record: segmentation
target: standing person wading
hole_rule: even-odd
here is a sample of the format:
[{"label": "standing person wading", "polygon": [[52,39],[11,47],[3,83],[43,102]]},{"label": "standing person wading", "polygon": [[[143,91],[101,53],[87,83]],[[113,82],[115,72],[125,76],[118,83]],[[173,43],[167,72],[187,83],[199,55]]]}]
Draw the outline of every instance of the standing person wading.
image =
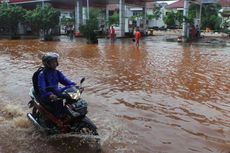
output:
[{"label": "standing person wading", "polygon": [[139,47],[139,43],[141,36],[141,32],[140,34],[139,28],[137,28],[135,34],[135,38],[136,46]]},{"label": "standing person wading", "polygon": [[115,35],[115,30],[113,26],[111,26],[110,33],[111,42],[114,42],[115,41],[116,33]]}]

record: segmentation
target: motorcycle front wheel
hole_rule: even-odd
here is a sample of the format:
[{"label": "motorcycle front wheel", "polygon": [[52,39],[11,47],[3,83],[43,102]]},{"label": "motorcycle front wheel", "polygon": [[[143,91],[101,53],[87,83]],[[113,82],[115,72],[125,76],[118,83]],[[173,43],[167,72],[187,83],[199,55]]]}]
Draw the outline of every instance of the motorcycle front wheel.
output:
[{"label": "motorcycle front wheel", "polygon": [[89,120],[87,117],[87,120],[83,120],[79,123],[76,123],[76,127],[75,132],[79,133],[80,134],[85,134],[94,135],[98,135],[97,129],[95,125],[90,121],[89,123],[88,120]]}]

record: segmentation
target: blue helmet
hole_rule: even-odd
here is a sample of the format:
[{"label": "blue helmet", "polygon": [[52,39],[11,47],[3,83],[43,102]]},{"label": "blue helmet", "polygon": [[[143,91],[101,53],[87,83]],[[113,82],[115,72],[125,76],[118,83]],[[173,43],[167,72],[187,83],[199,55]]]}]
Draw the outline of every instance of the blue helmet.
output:
[{"label": "blue helmet", "polygon": [[48,66],[50,61],[54,60],[58,61],[56,62],[58,63],[59,54],[52,52],[47,52],[49,53],[45,53],[42,57],[42,62],[45,67],[47,67]]}]

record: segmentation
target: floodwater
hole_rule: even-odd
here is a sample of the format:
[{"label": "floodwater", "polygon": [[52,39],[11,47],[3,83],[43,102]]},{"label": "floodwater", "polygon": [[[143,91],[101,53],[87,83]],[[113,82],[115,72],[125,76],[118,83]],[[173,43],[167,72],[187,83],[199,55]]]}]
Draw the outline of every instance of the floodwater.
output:
[{"label": "floodwater", "polygon": [[[224,153],[230,152],[230,46],[216,46],[189,44],[183,45],[176,42],[167,42],[158,37],[148,37],[143,40],[138,50],[130,39],[118,40],[112,45],[108,40],[100,39],[98,45],[89,45],[81,40],[76,42],[65,39],[55,42],[44,42],[37,40],[0,40],[0,153],[89,153],[99,152],[106,153],[191,153],[195,152],[210,153]],[[46,136],[38,132],[27,120],[26,113],[30,111],[26,104],[30,99],[28,93],[31,86],[31,76],[40,64],[41,53],[47,51],[57,51],[60,55],[59,69],[72,79],[78,82],[82,76],[87,78],[84,83],[85,89],[83,98],[88,101],[89,107],[88,115],[98,127],[100,142],[96,144],[94,138],[89,137],[64,135],[56,136]]]}]

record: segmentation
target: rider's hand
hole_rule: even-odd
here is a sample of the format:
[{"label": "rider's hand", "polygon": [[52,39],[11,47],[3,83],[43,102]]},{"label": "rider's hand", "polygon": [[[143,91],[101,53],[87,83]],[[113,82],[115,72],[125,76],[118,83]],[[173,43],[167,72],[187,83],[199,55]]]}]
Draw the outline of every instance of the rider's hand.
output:
[{"label": "rider's hand", "polygon": [[49,99],[52,101],[56,101],[58,98],[56,95],[52,94],[49,96]]}]

